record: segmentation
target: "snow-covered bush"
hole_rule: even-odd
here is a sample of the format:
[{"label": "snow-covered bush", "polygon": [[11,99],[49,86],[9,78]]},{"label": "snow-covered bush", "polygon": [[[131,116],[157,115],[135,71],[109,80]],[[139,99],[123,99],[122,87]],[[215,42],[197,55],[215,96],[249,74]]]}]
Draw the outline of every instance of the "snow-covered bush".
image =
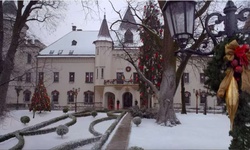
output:
[{"label": "snow-covered bush", "polygon": [[97,116],[97,112],[96,111],[92,111],[91,114],[94,118]]},{"label": "snow-covered bush", "polygon": [[141,124],[141,118],[139,117],[134,117],[132,121],[133,121],[133,122],[136,126],[140,126],[138,125]]},{"label": "snow-covered bush", "polygon": [[67,113],[69,109],[66,105],[63,109],[63,112],[66,113]]},{"label": "snow-covered bush", "polygon": [[24,124],[29,123],[30,122],[30,118],[27,116],[22,116],[20,119],[20,121]]},{"label": "snow-covered bush", "polygon": [[145,150],[141,147],[135,146],[133,146],[128,149],[129,150]]},{"label": "snow-covered bush", "polygon": [[56,130],[56,132],[59,136],[63,137],[63,135],[67,134],[69,130],[67,126],[65,125],[59,125]]}]

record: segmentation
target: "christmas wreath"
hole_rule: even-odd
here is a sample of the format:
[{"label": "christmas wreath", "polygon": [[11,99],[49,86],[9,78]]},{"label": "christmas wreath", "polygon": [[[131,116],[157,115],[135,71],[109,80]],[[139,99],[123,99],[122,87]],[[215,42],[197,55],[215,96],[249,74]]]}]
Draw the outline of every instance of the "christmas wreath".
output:
[{"label": "christmas wreath", "polygon": [[126,69],[127,72],[130,72],[131,71],[131,67],[129,66],[127,66]]}]

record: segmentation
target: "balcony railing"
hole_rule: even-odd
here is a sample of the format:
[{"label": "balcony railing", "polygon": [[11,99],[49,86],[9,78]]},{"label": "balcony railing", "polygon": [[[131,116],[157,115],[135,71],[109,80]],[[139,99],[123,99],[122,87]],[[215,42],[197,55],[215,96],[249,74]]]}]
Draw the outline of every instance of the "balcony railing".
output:
[{"label": "balcony railing", "polygon": [[138,84],[139,82],[133,79],[110,79],[108,80],[104,80],[104,85],[112,85],[127,84]]}]

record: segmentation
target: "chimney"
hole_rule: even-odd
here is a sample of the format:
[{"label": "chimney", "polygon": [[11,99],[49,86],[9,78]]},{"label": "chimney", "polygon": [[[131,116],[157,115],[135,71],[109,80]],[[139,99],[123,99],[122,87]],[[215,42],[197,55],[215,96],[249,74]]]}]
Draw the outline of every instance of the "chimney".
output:
[{"label": "chimney", "polygon": [[76,26],[72,26],[72,31],[76,31]]}]

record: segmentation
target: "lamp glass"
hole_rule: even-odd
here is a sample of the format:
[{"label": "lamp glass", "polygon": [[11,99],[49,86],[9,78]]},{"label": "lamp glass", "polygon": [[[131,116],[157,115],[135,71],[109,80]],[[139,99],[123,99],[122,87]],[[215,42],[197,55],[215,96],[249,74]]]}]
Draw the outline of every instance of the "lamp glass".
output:
[{"label": "lamp glass", "polygon": [[194,26],[194,16],[195,6],[196,2],[192,1],[167,1],[166,4],[163,9],[165,16],[167,20],[167,24],[168,24],[171,36],[181,44],[185,43],[185,45],[189,38],[193,36]]}]

